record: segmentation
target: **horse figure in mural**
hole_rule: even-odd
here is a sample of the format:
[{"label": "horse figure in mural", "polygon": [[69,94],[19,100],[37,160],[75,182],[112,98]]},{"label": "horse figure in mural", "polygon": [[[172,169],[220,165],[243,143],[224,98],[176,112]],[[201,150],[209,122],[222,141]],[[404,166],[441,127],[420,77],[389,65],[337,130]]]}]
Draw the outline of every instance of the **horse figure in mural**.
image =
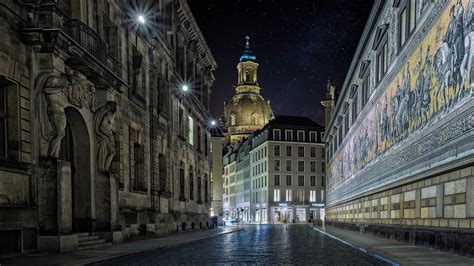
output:
[{"label": "horse figure in mural", "polygon": [[446,111],[448,103],[449,97],[449,86],[452,79],[452,71],[451,58],[452,54],[446,42],[444,42],[442,46],[436,51],[434,58],[434,67],[436,74],[438,82],[439,88],[437,95],[438,104],[439,110],[442,105]]}]

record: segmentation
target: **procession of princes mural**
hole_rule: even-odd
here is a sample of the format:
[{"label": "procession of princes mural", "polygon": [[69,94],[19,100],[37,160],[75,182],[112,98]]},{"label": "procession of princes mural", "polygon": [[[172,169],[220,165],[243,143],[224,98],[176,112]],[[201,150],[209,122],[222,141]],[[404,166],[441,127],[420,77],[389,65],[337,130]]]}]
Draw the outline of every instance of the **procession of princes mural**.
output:
[{"label": "procession of princes mural", "polygon": [[401,144],[422,129],[430,127],[473,97],[473,80],[472,67],[474,56],[474,0],[452,0],[433,23],[407,61],[385,91],[378,99],[373,108],[341,150],[336,156],[329,168],[329,172],[334,178],[328,181],[328,185],[334,187],[342,183],[372,162],[381,158],[388,150]]}]

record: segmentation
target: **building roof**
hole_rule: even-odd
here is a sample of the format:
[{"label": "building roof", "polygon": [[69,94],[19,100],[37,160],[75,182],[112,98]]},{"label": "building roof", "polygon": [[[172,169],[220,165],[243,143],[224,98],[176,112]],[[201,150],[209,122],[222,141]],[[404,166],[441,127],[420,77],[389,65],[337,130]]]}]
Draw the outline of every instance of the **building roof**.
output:
[{"label": "building roof", "polygon": [[212,126],[211,128],[210,126],[210,131],[211,137],[224,137],[224,134],[222,128],[219,126]]},{"label": "building roof", "polygon": [[315,127],[324,130],[324,127],[307,117],[298,116],[278,115],[274,119],[269,122],[265,127],[274,126],[288,126],[307,127]]}]

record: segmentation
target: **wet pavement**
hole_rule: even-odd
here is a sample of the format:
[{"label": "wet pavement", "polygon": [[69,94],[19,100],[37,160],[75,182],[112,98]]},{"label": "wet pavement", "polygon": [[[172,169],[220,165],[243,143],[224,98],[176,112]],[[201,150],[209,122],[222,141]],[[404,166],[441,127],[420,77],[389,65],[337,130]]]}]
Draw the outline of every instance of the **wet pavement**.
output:
[{"label": "wet pavement", "polygon": [[145,265],[193,264],[197,265],[212,264],[286,264],[311,265],[313,264],[326,265],[383,265],[384,262],[356,250],[314,230],[308,225],[290,225],[287,230],[283,225],[255,225],[247,226],[245,231],[222,235],[190,243],[172,247],[152,250],[101,262],[100,265]]}]

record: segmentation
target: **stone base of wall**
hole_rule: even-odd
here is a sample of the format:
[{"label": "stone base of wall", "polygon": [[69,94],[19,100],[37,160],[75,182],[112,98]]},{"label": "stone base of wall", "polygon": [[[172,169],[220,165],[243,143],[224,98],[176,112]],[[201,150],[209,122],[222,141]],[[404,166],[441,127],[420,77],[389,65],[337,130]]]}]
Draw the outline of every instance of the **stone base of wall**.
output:
[{"label": "stone base of wall", "polygon": [[415,245],[420,245],[429,247],[440,250],[447,251],[469,256],[474,256],[474,231],[467,229],[463,230],[457,229],[425,227],[392,225],[370,224],[362,224],[326,221],[326,225],[329,225],[348,230],[356,231],[374,236],[392,239]]},{"label": "stone base of wall", "polygon": [[127,212],[121,212],[120,215],[121,220],[120,224],[122,234],[121,239],[125,242],[134,240],[145,237],[160,237],[180,233],[184,231],[196,231],[209,229],[211,225],[209,215],[207,214],[179,213],[180,214],[164,213],[140,212],[131,211]]}]

